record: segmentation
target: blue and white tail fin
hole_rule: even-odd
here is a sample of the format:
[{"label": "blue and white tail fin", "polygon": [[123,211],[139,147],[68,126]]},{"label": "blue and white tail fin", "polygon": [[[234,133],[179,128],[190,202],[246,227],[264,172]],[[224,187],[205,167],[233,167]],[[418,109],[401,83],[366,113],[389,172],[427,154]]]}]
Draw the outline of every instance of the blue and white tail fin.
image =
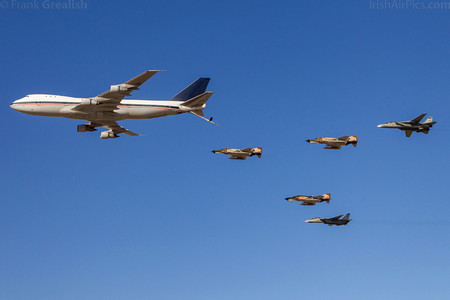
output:
[{"label": "blue and white tail fin", "polygon": [[171,99],[169,100],[178,101],[186,101],[204,93],[205,92],[207,87],[210,80],[210,78],[199,78],[196,80],[187,87],[180,92]]}]

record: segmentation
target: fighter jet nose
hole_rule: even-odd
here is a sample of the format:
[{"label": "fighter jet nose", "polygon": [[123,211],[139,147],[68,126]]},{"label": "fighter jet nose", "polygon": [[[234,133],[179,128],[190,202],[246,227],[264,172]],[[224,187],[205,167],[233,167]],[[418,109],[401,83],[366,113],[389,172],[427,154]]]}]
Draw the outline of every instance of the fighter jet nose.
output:
[{"label": "fighter jet nose", "polygon": [[381,124],[376,127],[381,128],[383,127],[383,124]]},{"label": "fighter jet nose", "polygon": [[311,140],[309,139],[305,141],[309,143]]}]

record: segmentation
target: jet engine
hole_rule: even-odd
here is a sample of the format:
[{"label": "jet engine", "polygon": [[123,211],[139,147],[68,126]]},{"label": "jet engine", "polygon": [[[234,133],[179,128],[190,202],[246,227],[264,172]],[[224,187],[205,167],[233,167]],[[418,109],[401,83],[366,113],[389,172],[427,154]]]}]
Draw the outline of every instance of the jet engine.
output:
[{"label": "jet engine", "polygon": [[80,105],[97,105],[101,104],[101,102],[97,100],[93,99],[82,99]]},{"label": "jet engine", "polygon": [[131,91],[134,86],[129,84],[121,84],[117,85],[111,85],[110,90],[110,92],[127,92]]},{"label": "jet engine", "polygon": [[110,131],[105,131],[101,132],[100,137],[102,139],[115,138],[119,137],[118,135],[113,132],[114,131],[108,130]]},{"label": "jet engine", "polygon": [[77,131],[80,132],[85,132],[89,131],[89,132],[98,130],[94,127],[88,124],[81,124],[83,125],[78,125],[77,127]]}]

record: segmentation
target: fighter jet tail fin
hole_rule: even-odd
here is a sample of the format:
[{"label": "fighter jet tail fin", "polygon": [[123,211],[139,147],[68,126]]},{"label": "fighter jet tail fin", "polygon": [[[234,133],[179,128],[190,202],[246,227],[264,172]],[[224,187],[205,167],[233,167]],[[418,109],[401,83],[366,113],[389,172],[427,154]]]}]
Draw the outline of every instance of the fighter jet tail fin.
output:
[{"label": "fighter jet tail fin", "polygon": [[347,213],[342,219],[343,220],[349,220],[350,214],[351,213]]},{"label": "fighter jet tail fin", "polygon": [[257,147],[258,150],[259,148],[260,152],[256,154],[258,158],[261,158],[262,154],[262,147]]},{"label": "fighter jet tail fin", "polygon": [[323,197],[327,203],[329,203],[331,198],[331,193],[324,194],[324,197]]},{"label": "fighter jet tail fin", "polygon": [[432,118],[431,116],[427,118],[423,124],[427,125],[431,127],[433,125],[437,123],[435,122],[433,122],[433,116]]},{"label": "fighter jet tail fin", "polygon": [[185,101],[195,97],[204,93],[205,92],[207,87],[210,80],[210,78],[198,78],[197,80],[192,83],[187,87],[180,92],[171,99],[169,100],[178,101]]}]

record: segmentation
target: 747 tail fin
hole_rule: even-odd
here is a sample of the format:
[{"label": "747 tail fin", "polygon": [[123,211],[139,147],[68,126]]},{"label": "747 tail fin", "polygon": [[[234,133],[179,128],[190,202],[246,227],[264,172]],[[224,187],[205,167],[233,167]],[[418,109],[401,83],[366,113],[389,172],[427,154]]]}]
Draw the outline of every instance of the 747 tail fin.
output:
[{"label": "747 tail fin", "polygon": [[210,78],[199,78],[191,84],[176,95],[171,99],[169,100],[178,101],[186,101],[195,97],[205,92],[207,87],[210,80]]}]

